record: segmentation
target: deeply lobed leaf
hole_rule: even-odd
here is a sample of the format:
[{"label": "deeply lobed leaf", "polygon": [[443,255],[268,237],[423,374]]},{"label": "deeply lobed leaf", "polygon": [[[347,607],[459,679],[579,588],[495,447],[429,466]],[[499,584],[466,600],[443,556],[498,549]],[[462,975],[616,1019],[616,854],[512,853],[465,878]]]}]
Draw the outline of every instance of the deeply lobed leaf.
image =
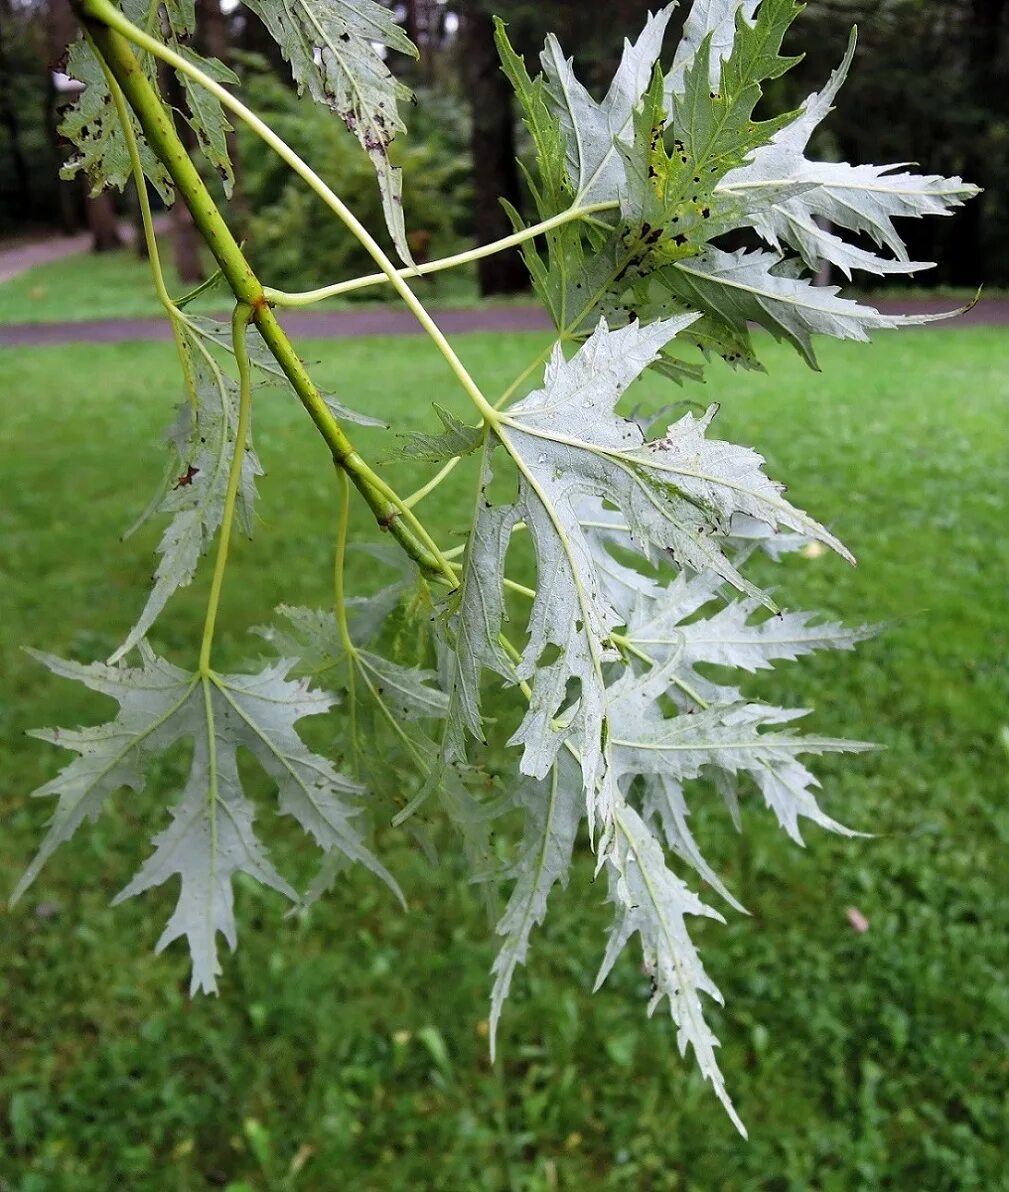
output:
[{"label": "deeply lobed leaf", "polygon": [[80,665],[42,654],[34,655],[56,673],[79,682],[118,701],[119,715],[107,724],[74,731],[53,729],[38,735],[80,755],[34,795],[59,797],[57,807],[40,850],[12,896],[19,899],[58,845],[70,839],[83,820],[97,818],[109,796],[124,785],[142,794],[152,760],[182,740],[193,743],[189,777],[169,827],[155,837],[155,852],[115,900],[119,901],[179,876],[181,893],[175,910],[156,947],[159,952],[176,938],[186,937],[193,961],[191,991],[215,992],[220,969],[215,940],[219,932],[233,949],[236,941],[231,878],[241,871],[297,902],[297,892],[277,871],[253,833],[254,810],[243,790],[237,762],[238,749],[248,750],[276,783],[279,812],[292,817],[326,854],[335,852],[376,872],[401,899],[395,880],[366,847],[353,822],[363,788],[337,772],[330,762],[306,748],[293,726],[301,719],[329,711],[335,699],[287,676],[293,663],[280,661],[253,675],[196,674],[184,671],[156,656],[141,642],[141,666]]},{"label": "deeply lobed leaf", "polygon": [[[895,173],[897,168],[810,162],[803,155],[810,136],[828,112],[850,64],[852,49],[822,95],[811,95],[799,111],[757,121],[754,115],[764,81],[783,75],[797,59],[781,55],[782,37],[803,7],[793,0],[696,0],[668,72],[661,66],[660,53],[670,7],[649,18],[638,42],[627,44],[611,90],[597,103],[579,81],[555,38],[549,38],[542,56],[543,75],[532,81],[500,31],[499,46],[536,144],[538,173],[534,191],[541,219],[591,202],[613,202],[615,214],[595,217],[592,227],[569,223],[547,235],[545,256],[529,243],[524,252],[537,291],[565,337],[588,337],[602,315],[614,329],[636,320],[651,322],[694,310],[702,316],[682,339],[735,365],[758,367],[747,325],[753,320],[789,342],[815,367],[812,335],[866,340],[871,332],[927,321],[920,317],[887,316],[814,285],[802,273],[828,261],[849,274],[857,267],[878,273],[915,271],[928,265],[909,261],[893,217],[944,214],[977,191],[960,180]],[[746,226],[754,229],[776,250],[772,253],[729,252],[717,245],[720,235]],[[698,369],[674,349],[663,352],[651,366],[678,381],[696,378]],[[894,253],[889,260],[847,242],[823,222],[870,235]],[[557,139],[565,152],[559,166]]]},{"label": "deeply lobed leaf", "polygon": [[[125,138],[104,71],[91,48],[82,37],[69,48],[65,73],[83,85],[82,94],[64,111],[58,131],[78,149],[61,171],[61,177],[71,178],[81,171],[87,175],[93,195],[108,187],[123,190],[132,178],[131,162]],[[182,72],[176,72],[188,106],[186,117],[207,160],[220,175],[226,195],[230,198],[235,178],[226,140],[231,128],[219,99]],[[189,0],[167,0],[156,10],[165,12],[163,29],[166,43],[217,83],[232,85],[239,81],[235,74],[219,60],[203,58],[186,43],[196,28],[195,5]],[[174,189],[168,170],[148,145],[135,114],[129,115],[144,175],[168,206],[174,200]],[[150,8],[143,0],[121,0],[122,13],[137,26],[149,25]],[[141,66],[154,88],[158,89],[158,64],[150,54],[137,51]]]},{"label": "deeply lobed leaf", "polygon": [[260,18],[288,61],[300,91],[307,89],[315,101],[333,108],[357,139],[375,166],[387,224],[399,254],[407,264],[411,264],[402,206],[402,171],[390,163],[389,148],[396,136],[406,130],[397,106],[411,93],[387,68],[378,46],[416,58],[417,50],[396,22],[392,11],[374,0],[290,0],[282,5],[264,0],[244,0],[246,6]]},{"label": "deeply lobed leaf", "polygon": [[119,661],[144,638],[174,592],[192,582],[201,557],[209,547],[221,524],[232,456],[237,449],[243,453],[237,505],[238,519],[247,536],[252,534],[257,479],[263,472],[251,443],[236,444],[239,396],[237,384],[189,342],[186,347],[192,383],[191,401],[183,403],[167,436],[175,452],[178,467],[169,472],[165,493],[144,517],[163,512],[172,516],[158,546],[159,559],[151,592],[135,626],[109,661]]}]

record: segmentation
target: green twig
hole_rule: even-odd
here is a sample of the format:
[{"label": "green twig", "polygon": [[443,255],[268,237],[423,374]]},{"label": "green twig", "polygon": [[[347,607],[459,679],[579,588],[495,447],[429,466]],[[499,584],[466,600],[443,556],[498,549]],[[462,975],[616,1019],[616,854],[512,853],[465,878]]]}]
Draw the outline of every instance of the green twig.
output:
[{"label": "green twig", "polygon": [[232,335],[239,382],[239,407],[234,449],[230,467],[221,523],[218,546],[207,609],[199,657],[199,673],[204,676],[209,675],[211,653],[224,576],[226,569],[241,473],[246,454],[251,412],[251,366],[248,353],[247,335],[252,309],[247,304],[239,303],[235,309],[232,321]]},{"label": "green twig", "polygon": [[[485,422],[492,427],[497,425],[497,412],[484,395],[434,320],[373,236],[339,197],[297,153],[248,107],[187,59],[130,22],[109,0],[74,0],[84,18],[91,22],[92,28],[105,27],[108,34],[119,35],[173,67],[177,71],[192,79],[218,99],[221,104],[245,123],[297,174],[342,221],[373,259],[442,355]],[[257,299],[265,305],[267,299],[257,281]],[[242,302],[250,300],[243,294],[236,294]],[[242,258],[245,268],[255,280],[251,270]],[[194,220],[200,226],[194,209]]]},{"label": "green twig", "polygon": [[[395,274],[402,279],[424,276],[466,265],[520,245],[565,224],[579,220],[594,222],[590,218],[593,213],[616,209],[620,203],[613,201],[572,208],[537,224],[485,245],[409,268],[398,269]],[[268,299],[280,306],[295,307],[310,305],[323,300],[390,282],[390,277],[383,271],[308,291],[290,292],[266,288],[265,292]]]},{"label": "green twig", "polygon": [[[327,405],[267,303],[262,286],[222,216],[177,133],[172,118],[151,85],[125,37],[113,27],[126,20],[107,0],[83,0],[77,7],[97,51],[118,84],[141,125],[151,149],[163,163],[192,214],[195,225],[215,257],[236,299],[252,309],[252,320],[326,442],[337,465],[345,470],[372,510],[379,524],[390,532],[425,574],[450,585],[455,577],[424,544],[401,514],[401,508],[385,494],[387,487],[360,456]],[[144,42],[166,48],[125,22]]]},{"label": "green twig", "polygon": [[156,296],[169,318],[176,348],[190,400],[195,402],[195,385],[178,308],[168,292],[160,256],[143,166],[128,105],[118,83],[85,28],[84,35],[99,61],[115,106],[130,160],[133,179],[141,214],[143,233]]}]

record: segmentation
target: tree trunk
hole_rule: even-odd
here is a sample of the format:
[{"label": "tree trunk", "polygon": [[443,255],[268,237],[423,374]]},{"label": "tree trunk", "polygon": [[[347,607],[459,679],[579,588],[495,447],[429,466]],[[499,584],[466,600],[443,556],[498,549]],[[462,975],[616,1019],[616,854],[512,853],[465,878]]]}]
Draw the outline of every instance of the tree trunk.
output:
[{"label": "tree trunk", "polygon": [[420,33],[418,15],[419,0],[405,0],[404,7],[405,13],[403,21],[403,27],[406,34],[414,44],[420,46]]},{"label": "tree trunk", "polygon": [[[9,149],[15,182],[15,197],[22,210],[27,212],[32,209],[31,185],[27,161],[21,142],[19,122],[12,98],[13,92],[13,73],[7,57],[4,38],[4,21],[0,21],[0,122],[8,131]],[[0,14],[6,22],[11,20],[10,8],[5,2],[0,4]]]},{"label": "tree trunk", "polygon": [[181,281],[194,284],[205,280],[205,272],[200,254],[200,241],[187,206],[181,199],[177,199],[170,209],[172,234],[176,270]]},{"label": "tree trunk", "polygon": [[[222,9],[220,0],[196,0],[197,26],[196,36],[198,50],[206,56],[215,58],[227,65],[231,65],[231,32],[229,22]],[[243,189],[238,136],[233,128],[226,136],[227,148],[234,172],[234,184],[231,202],[242,223],[248,218],[249,212]]]},{"label": "tree trunk", "polygon": [[1005,33],[1004,20],[1007,10],[1007,0],[971,0],[967,46],[969,100],[973,106],[978,125],[973,133],[963,167],[966,179],[986,185],[988,192],[971,201],[958,216],[955,249],[951,256],[950,277],[953,284],[972,287],[984,281],[988,265],[987,230],[996,217],[992,207],[987,167],[991,160],[991,113],[1004,111],[1009,89],[1003,72],[999,68],[1001,43]]},{"label": "tree trunk", "polygon": [[[200,252],[200,240],[188,208],[181,198],[177,197],[170,209],[172,236],[176,268],[180,281],[187,283],[199,283],[206,278]],[[184,97],[181,85],[174,71],[162,68],[159,72],[162,93],[169,107],[177,113],[184,107]],[[181,139],[189,152],[195,148],[195,137],[190,126],[177,117],[176,124]]]},{"label": "tree trunk", "polygon": [[[67,0],[49,0],[46,15],[50,70],[60,69],[65,62],[67,46],[76,35],[76,23]],[[59,185],[59,195],[62,230],[67,235],[74,233],[80,226],[84,192],[80,184],[60,180]],[[49,134],[52,157],[57,175],[64,162],[66,156],[57,127],[59,122],[61,99],[54,86],[50,75],[47,81],[46,96],[46,126]]]},{"label": "tree trunk", "polygon": [[[493,23],[490,15],[467,8],[462,17],[461,48],[466,87],[470,98],[472,114],[471,146],[475,195],[475,230],[478,243],[488,243],[512,233],[511,223],[498,199],[503,196],[518,209],[521,204],[521,189],[515,151],[515,134],[511,87],[500,67],[493,37]],[[520,292],[529,288],[528,275],[519,251],[512,250],[479,261],[479,287],[483,296]]]},{"label": "tree trunk", "polygon": [[88,197],[86,201],[86,215],[88,226],[93,238],[92,251],[97,252],[113,251],[124,246],[119,232],[118,219],[112,194],[107,190],[96,195]]},{"label": "tree trunk", "polygon": [[242,19],[241,47],[245,52],[258,54],[263,57],[280,79],[293,88],[294,84],[290,68],[284,59],[280,49],[258,17],[249,8],[242,8]]}]

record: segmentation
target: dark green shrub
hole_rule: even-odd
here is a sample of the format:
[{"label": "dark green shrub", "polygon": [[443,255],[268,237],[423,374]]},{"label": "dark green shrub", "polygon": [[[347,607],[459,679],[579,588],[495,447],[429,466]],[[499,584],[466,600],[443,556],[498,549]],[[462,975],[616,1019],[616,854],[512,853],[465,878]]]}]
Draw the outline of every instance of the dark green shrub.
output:
[{"label": "dark green shrub", "polygon": [[[319,201],[260,140],[244,131],[240,141],[242,184],[249,215],[245,228],[250,254],[257,266],[285,288],[311,288],[341,277],[374,271],[374,263],[353,235],[327,214]],[[410,133],[393,142],[391,158],[405,170],[404,208],[416,260],[460,248],[469,230],[471,202],[470,170],[462,106],[443,96],[422,95],[410,119]],[[374,169],[342,122],[329,111],[301,98],[251,58],[247,60],[246,86],[254,109],[333,187],[368,228],[383,229],[377,238],[390,253],[393,247],[386,232]],[[382,297],[382,290],[363,291],[362,296]]]}]

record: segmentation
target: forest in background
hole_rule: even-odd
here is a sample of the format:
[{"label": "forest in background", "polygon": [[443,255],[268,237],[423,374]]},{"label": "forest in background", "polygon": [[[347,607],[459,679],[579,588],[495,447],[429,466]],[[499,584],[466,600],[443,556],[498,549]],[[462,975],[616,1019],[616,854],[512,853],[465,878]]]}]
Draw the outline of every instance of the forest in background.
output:
[{"label": "forest in background", "polygon": [[[859,46],[854,69],[816,149],[823,158],[876,163],[913,161],[929,174],[960,175],[984,187],[984,195],[950,220],[920,221],[905,228],[911,259],[937,261],[939,267],[910,280],[916,285],[970,287],[1009,283],[1009,0],[811,0],[792,36],[807,50],[802,63],[768,88],[767,107],[787,110],[821,87],[842,58],[852,25],[858,26]],[[416,258],[508,234],[512,230],[498,196],[529,210],[515,156],[525,141],[493,45],[492,12],[506,19],[513,42],[532,64],[548,31],[554,31],[591,86],[603,91],[620,55],[620,32],[635,36],[654,0],[407,0],[392,6],[422,54],[419,62],[389,61],[419,97],[408,118],[410,133],[394,146],[410,180],[404,200]],[[88,196],[81,178],[60,182],[59,169],[70,153],[57,132],[60,108],[74,97],[72,85],[59,75],[64,47],[77,34],[67,0],[0,0],[0,236],[91,228],[98,249],[119,245],[118,220],[131,217],[130,196]],[[374,228],[383,225],[370,166],[337,119],[295,96],[286,64],[254,14],[226,0],[198,0],[198,52],[220,58],[242,75],[248,97]],[[233,215],[255,258],[280,285],[311,284],[369,264],[338,227],[326,227],[312,201],[250,138],[240,137],[233,148],[240,168]],[[525,288],[528,279],[518,255],[492,257],[480,266],[483,293],[507,293]],[[203,265],[181,208],[171,216],[181,276],[198,281]],[[672,47],[689,4],[675,13],[669,38]]]}]

